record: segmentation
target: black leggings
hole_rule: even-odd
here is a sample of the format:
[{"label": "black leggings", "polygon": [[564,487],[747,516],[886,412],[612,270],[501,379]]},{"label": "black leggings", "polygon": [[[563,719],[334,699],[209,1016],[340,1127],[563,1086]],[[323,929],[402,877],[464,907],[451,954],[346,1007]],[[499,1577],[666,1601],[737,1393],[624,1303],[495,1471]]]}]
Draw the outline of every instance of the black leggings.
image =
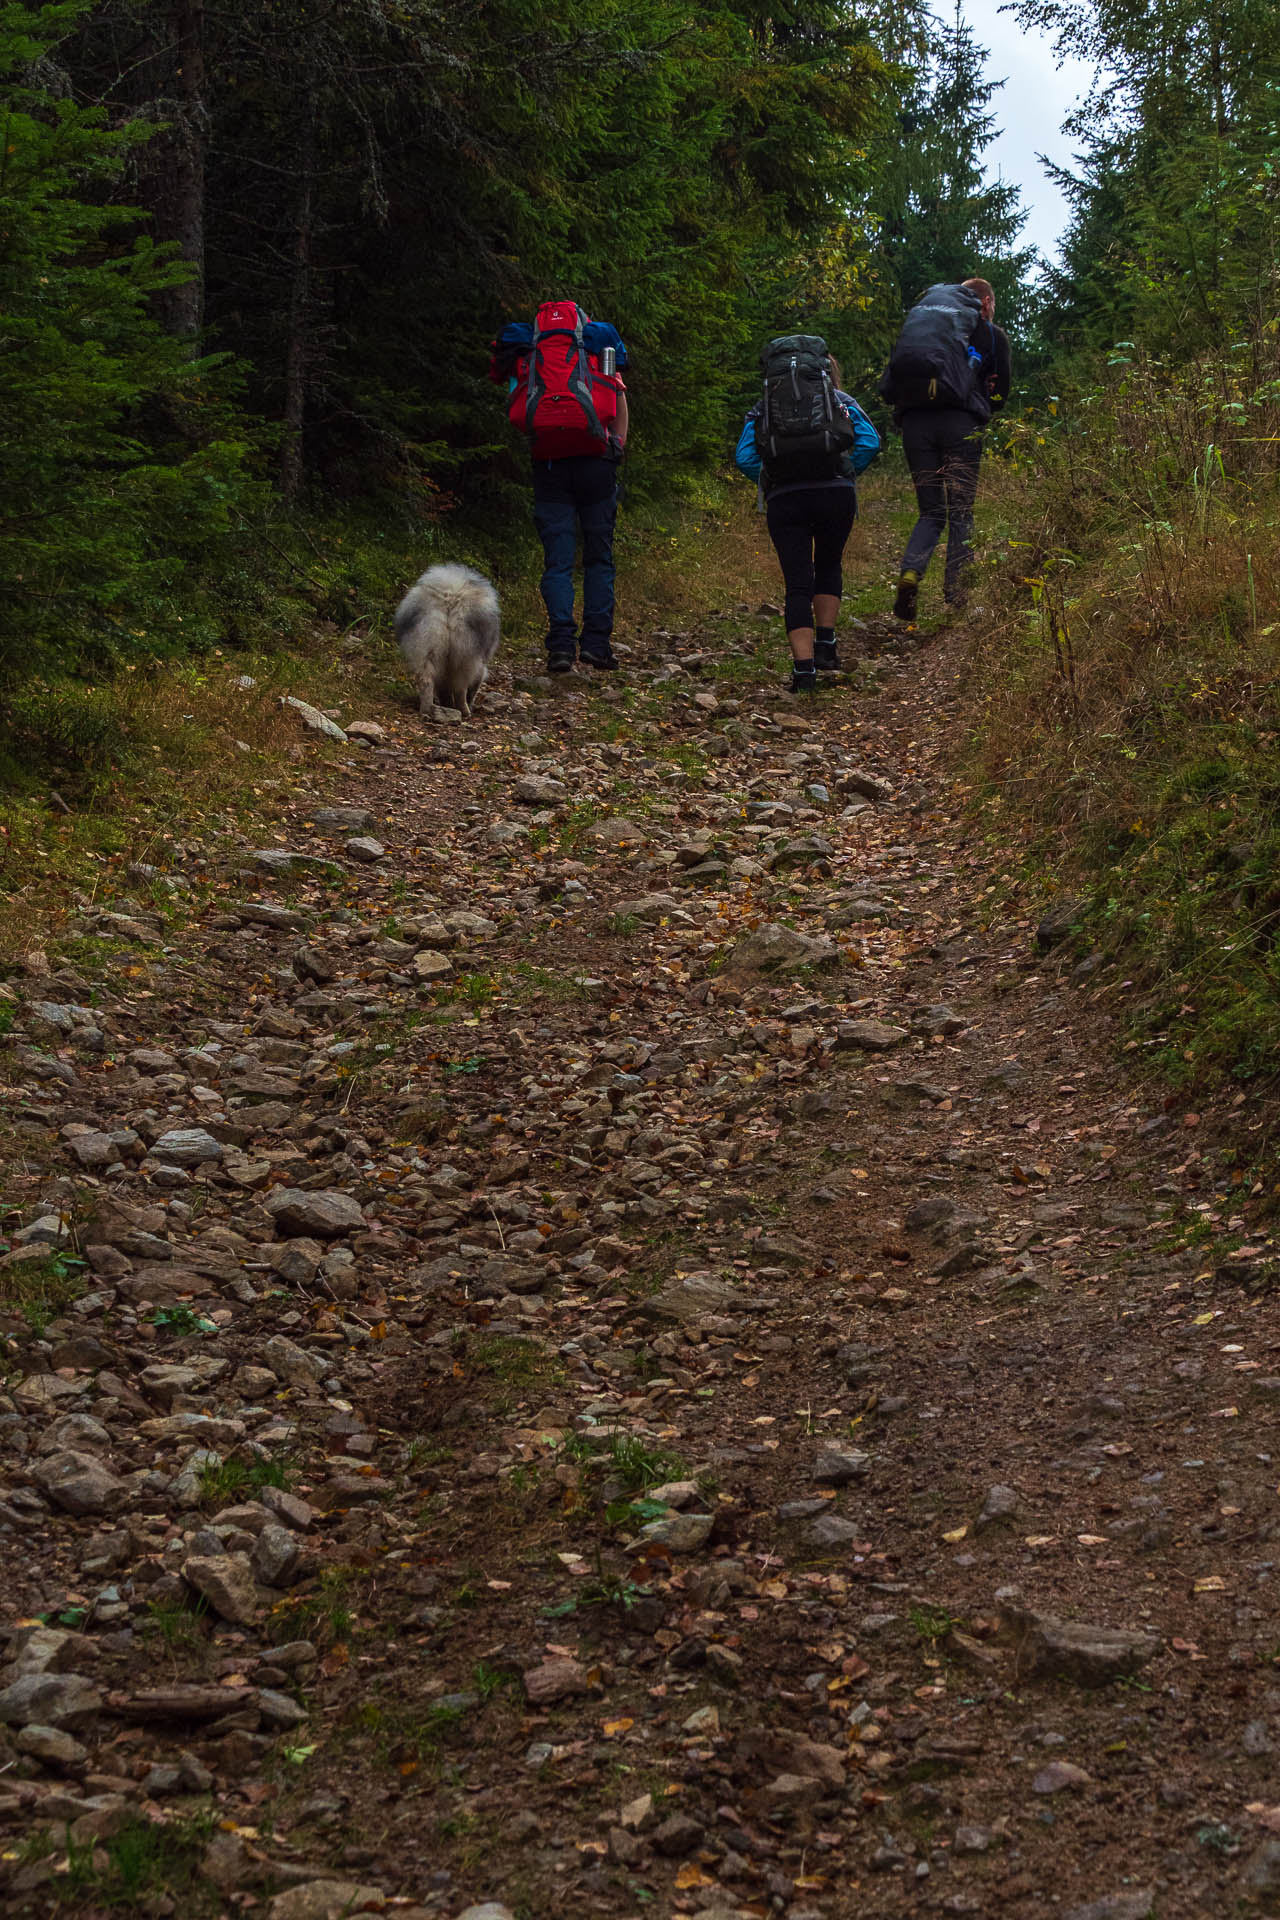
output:
[{"label": "black leggings", "polygon": [[815,594],[842,596],[842,555],[856,516],[856,490],[850,485],[795,488],[771,497],[767,505],[767,527],[783,570],[785,595],[784,616],[787,633],[814,626],[813,599]]}]

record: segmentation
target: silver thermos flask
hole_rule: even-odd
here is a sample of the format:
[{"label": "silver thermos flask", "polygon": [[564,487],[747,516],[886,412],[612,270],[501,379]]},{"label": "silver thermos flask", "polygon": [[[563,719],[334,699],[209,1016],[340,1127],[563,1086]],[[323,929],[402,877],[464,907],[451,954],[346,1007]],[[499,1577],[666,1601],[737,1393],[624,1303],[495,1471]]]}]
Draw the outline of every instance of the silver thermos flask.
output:
[{"label": "silver thermos flask", "polygon": [[616,350],[611,346],[607,346],[600,352],[600,372],[605,377],[613,377],[616,371]]}]

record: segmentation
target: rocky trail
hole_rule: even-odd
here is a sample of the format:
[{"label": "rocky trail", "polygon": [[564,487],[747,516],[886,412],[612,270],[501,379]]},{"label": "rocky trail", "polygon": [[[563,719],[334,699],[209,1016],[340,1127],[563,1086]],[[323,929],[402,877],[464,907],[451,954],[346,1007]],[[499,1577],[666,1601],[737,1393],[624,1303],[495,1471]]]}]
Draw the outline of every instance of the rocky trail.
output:
[{"label": "rocky trail", "polygon": [[1216,1129],[1125,1074],[1108,1011],[1119,983],[1003,888],[965,828],[950,752],[962,712],[963,634],[899,656],[863,627],[854,673],[806,706],[779,696],[774,619],[741,607],[698,632],[645,636],[615,680],[556,687],[503,670],[474,723],[431,729],[401,706],[331,742],[311,731],[275,849],[197,825],[164,873],[139,870],[9,978],[1,1049],[8,1250],[1,1259],[0,1548],[7,1667],[0,1679],[0,1912],[14,1914],[507,1916],[1043,1916],[1170,1920],[1280,1902],[1280,1634],[1275,1583],[1280,1357],[1266,1230],[1250,1228],[1249,1110]]}]

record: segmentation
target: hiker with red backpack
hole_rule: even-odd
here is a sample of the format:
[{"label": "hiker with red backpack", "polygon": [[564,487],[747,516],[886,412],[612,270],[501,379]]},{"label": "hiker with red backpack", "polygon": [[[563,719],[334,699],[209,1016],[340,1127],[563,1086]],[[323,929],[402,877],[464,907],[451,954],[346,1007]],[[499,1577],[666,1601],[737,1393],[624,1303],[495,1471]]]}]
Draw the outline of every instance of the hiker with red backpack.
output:
[{"label": "hiker with red backpack", "polygon": [[833,673],[841,670],[835,634],[842,594],[842,556],[857,513],[855,478],[878,454],[881,446],[875,427],[851,396],[840,388],[840,369],[821,336],[798,334],[773,338],[762,351],[763,391],[745,418],[734,459],[741,473],[756,481],[784,578],[784,622],[793,662],[789,691],[802,695],[816,692],[818,671]]},{"label": "hiker with red backpack", "polygon": [[[615,604],[614,530],[618,496],[618,471],[628,435],[628,405],[620,371],[627,363],[627,350],[612,324],[592,320],[574,301],[544,302],[532,323],[508,323],[491,345],[490,378],[508,385],[508,417],[531,443],[534,521],[545,551],[541,590],[547,613],[547,663],[549,673],[570,672],[577,658],[594,669],[613,670],[618,663],[611,646]],[[574,560],[579,537],[582,545],[583,585],[581,630],[575,620]]]},{"label": "hiker with red backpack", "polygon": [[956,612],[964,608],[972,557],[972,531],[985,426],[1007,398],[1012,374],[1008,336],[994,324],[995,294],[989,282],[975,276],[958,285],[938,284],[929,288],[909,311],[880,384],[881,395],[892,407],[916,491],[918,517],[902,559],[892,614],[908,624],[916,621],[920,583],[944,531],[947,537],[944,579],[944,602]]}]

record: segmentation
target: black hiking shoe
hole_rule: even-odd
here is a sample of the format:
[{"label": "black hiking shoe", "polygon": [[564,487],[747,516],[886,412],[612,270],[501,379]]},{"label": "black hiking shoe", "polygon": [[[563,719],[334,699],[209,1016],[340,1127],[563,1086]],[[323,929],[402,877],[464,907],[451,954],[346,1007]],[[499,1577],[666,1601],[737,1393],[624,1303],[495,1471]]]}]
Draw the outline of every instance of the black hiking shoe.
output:
[{"label": "black hiking shoe", "polygon": [[837,644],[834,640],[829,642],[815,641],[814,650],[814,666],[817,671],[834,673],[841,671],[841,663],[838,655]]},{"label": "black hiking shoe", "polygon": [[814,667],[808,663],[795,663],[793,669],[788,691],[794,694],[815,694],[817,690],[817,676]]},{"label": "black hiking shoe", "polygon": [[583,664],[600,671],[612,671],[618,668],[619,662],[607,640],[602,647],[594,648],[580,647],[579,656]]},{"label": "black hiking shoe", "polygon": [[896,596],[892,611],[895,618],[907,623],[915,623],[917,616],[918,588],[919,584],[918,575],[913,571],[904,571],[899,577]]},{"label": "black hiking shoe", "polygon": [[548,651],[547,664],[547,672],[553,675],[564,674],[572,671],[575,661],[572,649],[559,648]]}]

